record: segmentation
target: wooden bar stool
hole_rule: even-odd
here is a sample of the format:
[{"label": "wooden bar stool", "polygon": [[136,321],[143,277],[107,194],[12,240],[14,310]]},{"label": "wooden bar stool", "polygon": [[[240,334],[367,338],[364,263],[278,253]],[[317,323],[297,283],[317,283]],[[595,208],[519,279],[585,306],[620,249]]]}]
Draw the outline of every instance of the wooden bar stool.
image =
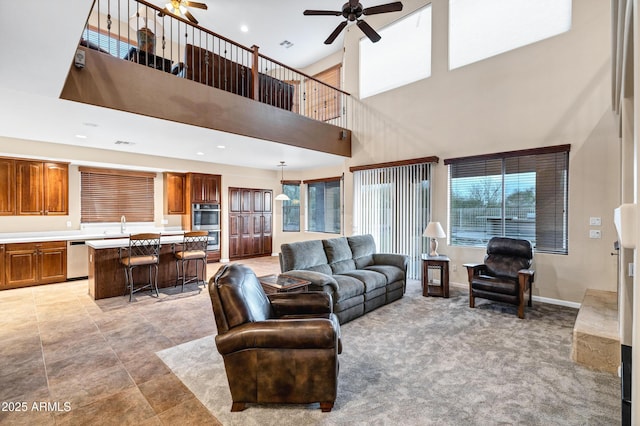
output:
[{"label": "wooden bar stool", "polygon": [[[192,282],[207,284],[206,277],[208,235],[208,231],[193,231],[185,233],[181,249],[179,252],[174,250],[174,254],[176,265],[176,286],[181,282],[183,292],[185,284]],[[188,271],[189,263],[195,261],[195,275],[190,275]],[[199,266],[199,261],[203,262],[200,269]],[[203,276],[200,279],[200,270]]]},{"label": "wooden bar stool", "polygon": [[[126,288],[129,292],[129,301],[132,301],[133,294],[144,289],[149,289],[153,292],[155,289],[156,297],[160,297],[157,286],[160,245],[160,233],[142,233],[140,234],[132,234],[129,238],[129,246],[125,248],[121,248],[119,253],[120,257],[120,263],[123,265],[126,279]],[[133,270],[141,266],[148,266],[149,278],[149,283],[135,285],[133,277]]]}]

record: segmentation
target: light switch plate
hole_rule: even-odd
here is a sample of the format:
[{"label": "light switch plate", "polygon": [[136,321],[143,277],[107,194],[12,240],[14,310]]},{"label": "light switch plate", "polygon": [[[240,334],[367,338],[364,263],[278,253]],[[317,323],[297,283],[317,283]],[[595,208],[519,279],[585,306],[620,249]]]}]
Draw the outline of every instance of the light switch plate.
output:
[{"label": "light switch plate", "polygon": [[601,218],[599,217],[590,217],[590,226],[601,226]]},{"label": "light switch plate", "polygon": [[601,232],[602,231],[598,230],[591,229],[589,233],[589,238],[594,239],[600,239],[601,237]]}]

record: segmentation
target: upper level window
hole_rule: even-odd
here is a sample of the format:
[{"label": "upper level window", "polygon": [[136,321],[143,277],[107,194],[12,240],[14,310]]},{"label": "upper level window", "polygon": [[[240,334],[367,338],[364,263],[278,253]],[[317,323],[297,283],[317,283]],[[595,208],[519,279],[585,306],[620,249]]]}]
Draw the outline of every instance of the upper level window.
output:
[{"label": "upper level window", "polygon": [[84,30],[81,37],[88,42],[93,47],[109,53],[112,55],[123,58],[134,45],[130,43],[123,38],[119,38],[116,33],[110,33],[101,28],[99,32],[96,27],[89,27]]},{"label": "upper level window", "polygon": [[526,45],[569,31],[571,24],[572,0],[449,0],[449,68],[454,69]]},{"label": "upper level window", "polygon": [[485,246],[491,237],[500,236],[530,240],[538,252],[568,254],[568,235],[567,226],[569,145],[542,148],[444,160],[449,167],[449,208],[450,244],[454,246]]},{"label": "upper level window", "polygon": [[304,182],[307,184],[307,230],[315,232],[339,233],[341,228],[341,219],[340,215],[341,209],[341,178],[337,177]]},{"label": "upper level window", "polygon": [[379,42],[373,43],[365,36],[360,41],[360,99],[364,98],[411,83],[415,81],[429,77],[431,72],[431,6],[430,4],[385,27],[378,32],[382,38]]}]

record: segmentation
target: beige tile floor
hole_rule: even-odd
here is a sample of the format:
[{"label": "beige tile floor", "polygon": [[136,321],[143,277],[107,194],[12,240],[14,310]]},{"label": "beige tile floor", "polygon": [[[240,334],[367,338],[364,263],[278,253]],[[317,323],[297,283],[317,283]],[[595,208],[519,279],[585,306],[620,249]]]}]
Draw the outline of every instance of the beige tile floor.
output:
[{"label": "beige tile floor", "polygon": [[[0,416],[0,423],[13,425],[122,424],[220,424],[154,353],[160,350],[216,333],[216,328],[208,293],[194,284],[188,285],[182,294],[179,287],[161,290],[160,298],[151,297],[148,293],[139,293],[134,302],[129,303],[127,296],[94,301],[88,294],[87,280],[0,291]],[[279,273],[279,266],[276,256],[242,260],[259,275]],[[207,270],[208,279],[216,272],[221,264],[209,264]]]}]

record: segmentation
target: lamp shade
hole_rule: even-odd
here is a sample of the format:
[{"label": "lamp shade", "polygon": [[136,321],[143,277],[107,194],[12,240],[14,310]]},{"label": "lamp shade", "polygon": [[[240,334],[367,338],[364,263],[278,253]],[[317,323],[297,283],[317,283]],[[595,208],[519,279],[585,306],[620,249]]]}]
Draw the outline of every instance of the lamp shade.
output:
[{"label": "lamp shade", "polygon": [[423,236],[433,238],[444,238],[447,236],[446,235],[440,223],[441,222],[429,222],[423,234]]},{"label": "lamp shade", "polygon": [[156,36],[163,34],[163,28],[162,21],[156,10],[149,7],[141,6],[136,13],[131,16],[129,20],[129,24],[132,29],[136,30],[147,28]]},{"label": "lamp shade", "polygon": [[290,199],[286,194],[282,193],[275,197],[275,200],[280,201],[289,201]]}]

